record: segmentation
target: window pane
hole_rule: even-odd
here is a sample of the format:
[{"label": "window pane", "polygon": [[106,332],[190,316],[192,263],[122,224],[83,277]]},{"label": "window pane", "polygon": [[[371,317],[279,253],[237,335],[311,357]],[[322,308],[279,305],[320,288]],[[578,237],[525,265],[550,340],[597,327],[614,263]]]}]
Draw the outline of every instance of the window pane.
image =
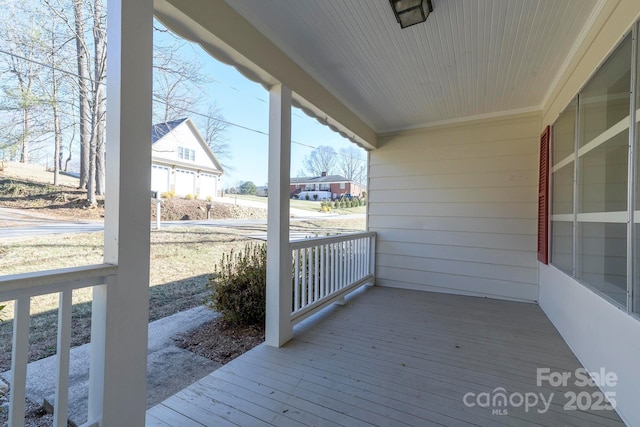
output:
[{"label": "window pane", "polygon": [[565,214],[573,214],[573,185],[574,163],[572,162],[553,173],[552,190],[552,215]]},{"label": "window pane", "polygon": [[630,101],[631,37],[629,34],[622,43],[592,78],[580,94],[580,147],[598,140],[596,139],[603,136],[603,132],[611,128],[619,122],[626,119],[628,121]]},{"label": "window pane", "polygon": [[578,213],[611,212],[627,211],[628,136],[629,131],[625,130],[607,142],[590,151],[586,154],[580,157],[579,163],[578,182]]},{"label": "window pane", "polygon": [[573,222],[569,221],[552,221],[552,241],[551,262],[554,266],[568,274],[573,276]]},{"label": "window pane", "polygon": [[569,156],[573,154],[575,142],[575,126],[576,104],[575,99],[560,115],[553,126],[553,137],[552,164],[555,165],[567,158]]},{"label": "window pane", "polygon": [[620,304],[626,307],[626,223],[592,223],[584,222],[578,224],[578,260],[577,277],[594,288],[598,290]]}]

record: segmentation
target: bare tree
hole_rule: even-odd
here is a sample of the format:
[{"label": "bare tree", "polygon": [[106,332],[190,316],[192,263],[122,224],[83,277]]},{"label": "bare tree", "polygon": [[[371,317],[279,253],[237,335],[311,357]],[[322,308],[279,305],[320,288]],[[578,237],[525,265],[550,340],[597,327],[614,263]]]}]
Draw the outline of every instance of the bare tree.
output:
[{"label": "bare tree", "polygon": [[[85,36],[85,13],[83,0],[72,0],[73,4],[74,27],[74,35],[76,44],[79,106],[80,157],[80,188],[88,188],[90,177],[90,169],[89,171],[90,157],[91,121],[91,109],[89,101],[90,83],[90,55]],[[68,18],[64,17],[67,23],[69,23]]]},{"label": "bare tree", "polygon": [[337,154],[334,148],[327,146],[319,146],[310,153],[310,155],[306,156],[304,161],[304,165],[306,172],[313,176],[319,176],[323,173],[330,175],[336,173],[338,165]]},{"label": "bare tree", "polygon": [[92,145],[95,145],[95,170],[93,175],[95,178],[95,192],[89,191],[89,200],[91,204],[95,204],[95,195],[104,195],[105,191],[105,114],[106,110],[105,103],[105,96],[103,83],[106,81],[106,46],[107,42],[105,25],[106,23],[106,16],[103,12],[102,0],[94,0],[93,20],[94,50],[93,112],[92,121]]},{"label": "bare tree", "polygon": [[[9,141],[11,157],[18,156],[21,163],[28,163],[30,159],[30,141],[36,135],[34,131],[35,110],[42,105],[39,95],[35,91],[37,77],[42,67],[34,61],[38,54],[39,35],[28,18],[24,18],[24,10],[19,10],[25,5],[17,4],[18,11],[14,8],[7,8],[2,17],[4,25],[0,30],[0,37],[4,50],[8,51],[8,55],[3,56],[2,66],[0,70],[5,77],[3,90],[5,97],[2,107],[3,110],[9,112],[12,117],[3,132],[3,136]],[[11,130],[11,134],[6,133],[7,128]],[[36,19],[31,17],[31,21]]]},{"label": "bare tree", "polygon": [[[154,80],[153,95],[154,105],[153,114],[155,122],[166,122],[191,115],[194,105],[202,103],[204,99],[202,93],[201,86],[209,81],[200,71],[203,65],[195,59],[188,59],[178,53],[185,46],[185,42],[176,38],[164,38],[161,44],[155,36],[154,41],[154,59],[153,63],[154,73]],[[168,33],[157,24],[154,28],[156,32]]]},{"label": "bare tree", "polygon": [[340,149],[339,158],[338,169],[341,175],[350,180],[358,183],[362,183],[366,182],[366,160],[363,153],[363,150],[352,145]]},{"label": "bare tree", "polygon": [[210,148],[226,170],[230,170],[234,169],[227,163],[231,158],[231,147],[225,135],[228,124],[224,121],[218,106],[214,104],[215,105],[210,106],[206,115],[205,123],[202,129],[204,129],[204,133],[203,137]]},{"label": "bare tree", "polygon": [[[187,45],[183,40],[176,37],[156,21],[154,28],[156,35],[154,39],[154,84],[153,97],[154,103],[153,114],[155,122],[165,122],[185,117],[191,117],[203,132],[203,137],[225,169],[232,170],[228,162],[231,157],[231,147],[224,135],[228,125],[224,120],[220,109],[216,103],[204,97],[202,87],[210,82],[209,78],[201,73],[203,66],[200,61],[192,57],[188,57],[181,53]],[[195,111],[206,105],[207,113],[202,114]],[[167,37],[156,37],[164,33]]]}]

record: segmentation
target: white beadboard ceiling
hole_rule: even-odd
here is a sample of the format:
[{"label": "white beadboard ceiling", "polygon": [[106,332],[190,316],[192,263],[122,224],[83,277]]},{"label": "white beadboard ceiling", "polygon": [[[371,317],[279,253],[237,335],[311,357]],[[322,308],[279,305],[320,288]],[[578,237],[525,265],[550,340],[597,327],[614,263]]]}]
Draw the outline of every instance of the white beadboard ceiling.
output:
[{"label": "white beadboard ceiling", "polygon": [[225,0],[232,7],[374,129],[381,132],[425,126],[432,124],[505,113],[540,109],[550,90],[602,6],[602,0],[433,0],[434,11],[424,23],[401,30],[394,17],[388,0]]}]

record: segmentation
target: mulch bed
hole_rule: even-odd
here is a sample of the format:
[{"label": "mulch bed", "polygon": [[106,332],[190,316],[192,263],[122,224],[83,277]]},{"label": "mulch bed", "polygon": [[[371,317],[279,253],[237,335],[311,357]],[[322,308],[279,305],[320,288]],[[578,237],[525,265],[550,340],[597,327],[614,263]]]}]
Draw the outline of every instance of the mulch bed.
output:
[{"label": "mulch bed", "polygon": [[185,349],[201,356],[222,364],[225,364],[251,349],[264,341],[265,337],[264,326],[234,326],[230,325],[220,318],[216,318],[211,321],[204,324],[200,327],[176,339],[176,345],[180,348]]}]

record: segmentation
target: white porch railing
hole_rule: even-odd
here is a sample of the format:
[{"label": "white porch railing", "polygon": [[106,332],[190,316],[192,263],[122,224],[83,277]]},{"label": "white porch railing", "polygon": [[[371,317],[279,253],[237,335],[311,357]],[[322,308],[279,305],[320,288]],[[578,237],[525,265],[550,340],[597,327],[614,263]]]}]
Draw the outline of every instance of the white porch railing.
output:
[{"label": "white porch railing", "polygon": [[292,324],[297,323],[328,305],[341,299],[345,294],[366,283],[374,281],[375,249],[376,232],[365,232],[301,240],[289,244],[292,253],[293,289],[293,303],[291,315]]},{"label": "white porch railing", "polygon": [[[117,267],[110,264],[93,265],[0,277],[0,301],[14,301],[12,360],[12,377],[10,387],[9,418],[9,427],[23,427],[25,420],[26,375],[27,371],[31,297],[48,294],[59,293],[57,344],[57,354],[58,358],[56,392],[54,412],[54,426],[67,426],[67,417],[72,309],[72,290],[81,288],[105,285],[107,277],[117,274]],[[97,322],[92,320],[92,329]],[[92,341],[96,337],[92,331]],[[92,425],[91,420],[87,425]]]}]

